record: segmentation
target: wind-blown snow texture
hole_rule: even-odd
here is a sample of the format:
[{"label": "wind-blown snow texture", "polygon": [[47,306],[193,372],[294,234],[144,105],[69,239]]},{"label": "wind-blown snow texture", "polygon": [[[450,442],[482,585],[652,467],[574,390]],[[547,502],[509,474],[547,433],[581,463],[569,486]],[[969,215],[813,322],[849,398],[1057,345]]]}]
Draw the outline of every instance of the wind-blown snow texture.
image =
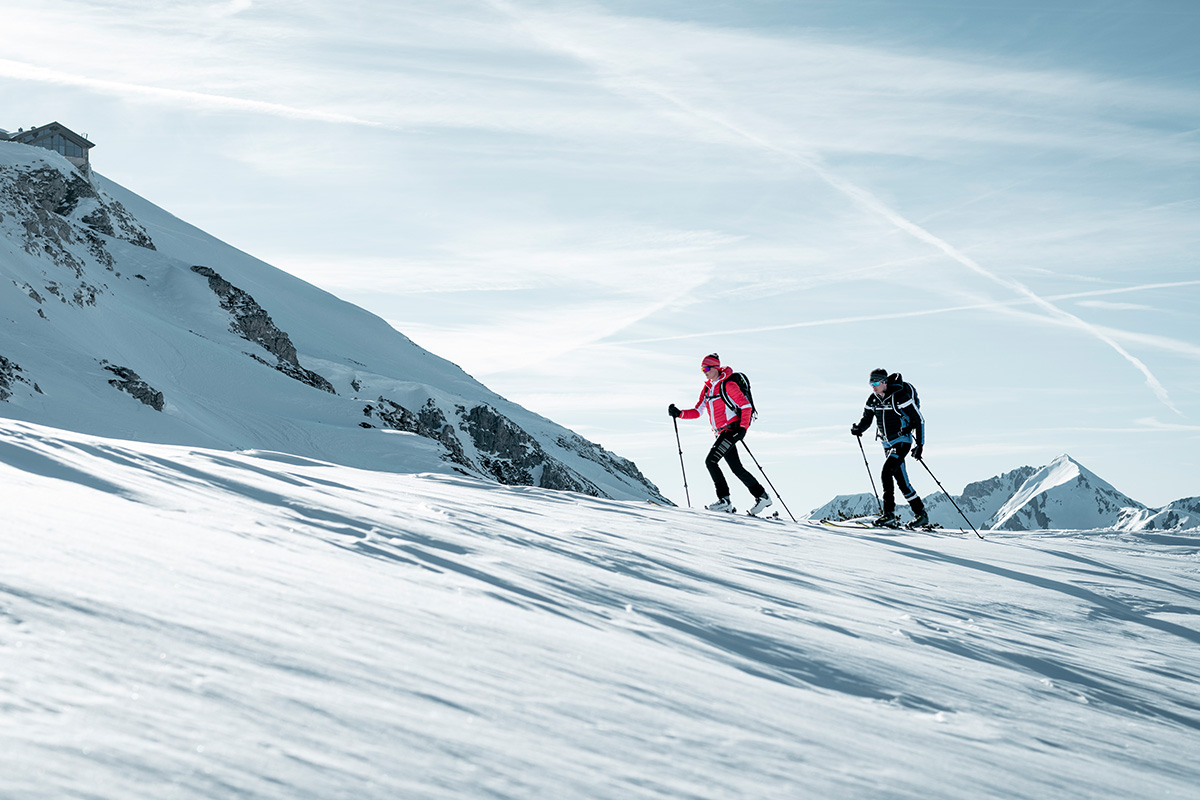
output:
[{"label": "wind-blown snow texture", "polygon": [[0,427],[0,483],[5,493],[5,523],[0,535],[0,797],[9,798],[499,798],[1066,798],[1197,797],[1200,706],[1195,690],[1200,674],[1200,536],[1156,533],[992,533],[989,538],[841,530],[500,485],[459,475],[388,475],[267,451],[229,452],[110,440],[18,422]]},{"label": "wind-blown snow texture", "polygon": [[[0,416],[120,438],[231,449],[272,449],[370,469],[456,473],[617,498],[663,499],[632,463],[491,392],[456,366],[418,347],[380,319],[214,239],[101,176],[82,174],[56,152],[0,141],[0,356]],[[418,436],[389,436],[386,431],[413,433]]]}]

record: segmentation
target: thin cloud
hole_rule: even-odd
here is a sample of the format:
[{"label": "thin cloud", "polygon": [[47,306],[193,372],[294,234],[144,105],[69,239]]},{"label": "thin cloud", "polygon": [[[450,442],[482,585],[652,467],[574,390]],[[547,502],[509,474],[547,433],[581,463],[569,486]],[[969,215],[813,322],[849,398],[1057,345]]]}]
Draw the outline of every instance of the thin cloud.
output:
[{"label": "thin cloud", "polygon": [[716,111],[696,105],[660,83],[630,71],[627,67],[597,51],[581,44],[563,29],[525,12],[505,0],[487,0],[488,4],[513,18],[533,36],[551,47],[565,52],[594,66],[610,85],[630,95],[654,99],[673,114],[700,126],[724,131],[749,144],[806,168],[829,186],[868,212],[941,252],[971,272],[1030,301],[1049,315],[1082,331],[1114,350],[1139,372],[1156,397],[1176,414],[1183,415],[1172,401],[1165,387],[1142,361],[1101,330],[1046,300],[1018,281],[1000,275],[987,269],[948,242],[917,224],[883,202],[874,194],[830,170],[815,153],[804,152],[793,146],[780,145],[771,139],[731,120]]},{"label": "thin cloud", "polygon": [[1112,302],[1100,300],[1085,300],[1077,303],[1078,306],[1103,310],[1126,311],[1156,311],[1154,307],[1141,304]]},{"label": "thin cloud", "polygon": [[[1002,310],[1033,303],[1029,298],[1004,301],[992,301],[980,303],[882,314],[857,315],[747,328],[712,330],[671,336],[624,340],[612,343],[624,345],[761,333],[802,328],[842,325],[984,310]],[[1136,339],[1139,344],[1154,346],[1191,356],[1200,356],[1200,347],[1167,338],[1110,329],[1104,329],[1108,335],[1118,338]],[[1047,300],[1056,301],[1158,289],[1175,288],[1200,285],[1200,280],[1148,284],[1137,286],[1064,294],[1052,296]]]},{"label": "thin cloud", "polygon": [[0,58],[0,76],[11,79],[83,88],[128,99],[159,102],[170,105],[196,107],[217,111],[253,113],[282,118],[381,128],[382,124],[356,116],[268,102],[245,99],[216,94],[158,87],[141,84],[92,78]]}]

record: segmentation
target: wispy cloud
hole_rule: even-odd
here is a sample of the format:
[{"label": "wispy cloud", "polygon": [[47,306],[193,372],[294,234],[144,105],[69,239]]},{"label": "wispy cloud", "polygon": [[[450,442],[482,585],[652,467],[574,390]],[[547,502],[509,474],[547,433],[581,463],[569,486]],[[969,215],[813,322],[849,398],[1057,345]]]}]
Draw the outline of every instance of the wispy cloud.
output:
[{"label": "wispy cloud", "polygon": [[231,96],[95,78],[0,58],[0,77],[17,80],[83,88],[124,98],[158,101],[176,106],[185,106],[219,111],[260,114],[290,119],[378,127],[379,123],[351,115],[277,103],[252,100]]},{"label": "wispy cloud", "polygon": [[1154,307],[1142,304],[1113,302],[1100,300],[1084,300],[1077,303],[1078,306],[1103,310],[1124,311],[1156,311]]},{"label": "wispy cloud", "polygon": [[[1036,303],[1028,298],[1022,298],[904,311],[830,317],[763,326],[695,332],[664,337],[625,340],[617,343],[622,344],[718,337],[805,328],[846,325],[872,321],[882,321],[978,311],[997,311]],[[1048,300],[1059,301],[1085,297],[1130,293],[1151,290],[1199,286],[1200,281],[1180,281],[1080,292],[1050,296]],[[1178,340],[1105,328],[1106,334],[1118,338],[1125,338],[1188,355],[1200,354],[1200,348]]]},{"label": "wispy cloud", "polygon": [[1047,314],[1089,335],[1116,352],[1142,375],[1147,385],[1161,402],[1177,414],[1181,413],[1172,401],[1165,387],[1144,363],[1102,330],[1040,296],[1024,284],[985,267],[949,242],[911,220],[881,200],[877,195],[831,169],[814,150],[794,141],[778,141],[768,132],[760,132],[753,120],[737,120],[690,92],[644,73],[628,60],[628,48],[623,48],[619,55],[607,51],[582,29],[562,24],[561,18],[530,12],[506,0],[486,0],[490,5],[510,16],[545,45],[567,53],[593,66],[606,84],[615,90],[657,104],[684,125],[705,131],[722,133],[809,170],[829,186],[865,210],[936,250],[976,275],[1026,299]]}]

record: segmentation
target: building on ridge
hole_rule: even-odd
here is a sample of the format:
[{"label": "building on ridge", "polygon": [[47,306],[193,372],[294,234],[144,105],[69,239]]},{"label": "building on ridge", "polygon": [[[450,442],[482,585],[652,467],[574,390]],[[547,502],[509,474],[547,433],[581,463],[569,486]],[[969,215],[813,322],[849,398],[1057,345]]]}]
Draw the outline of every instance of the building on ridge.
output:
[{"label": "building on ridge", "polygon": [[0,131],[0,138],[56,151],[85,172],[90,169],[89,158],[89,150],[96,145],[58,122],[52,123],[28,130],[20,130],[15,133]]}]

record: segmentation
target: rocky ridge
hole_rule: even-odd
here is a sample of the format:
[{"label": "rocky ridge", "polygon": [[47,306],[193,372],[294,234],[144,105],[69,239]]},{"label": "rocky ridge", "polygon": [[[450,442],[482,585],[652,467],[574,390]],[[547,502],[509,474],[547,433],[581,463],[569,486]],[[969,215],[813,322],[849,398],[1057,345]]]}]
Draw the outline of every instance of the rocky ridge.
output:
[{"label": "rocky ridge", "polygon": [[[199,446],[275,450],[367,468],[403,471],[456,471],[490,481],[580,492],[601,497],[665,499],[631,462],[491,392],[454,365],[418,347],[381,320],[213,239],[94,172],[82,173],[55,152],[0,141],[0,314],[13,322],[0,332],[0,415],[101,435]],[[416,439],[380,435],[395,431],[415,434]]]}]

